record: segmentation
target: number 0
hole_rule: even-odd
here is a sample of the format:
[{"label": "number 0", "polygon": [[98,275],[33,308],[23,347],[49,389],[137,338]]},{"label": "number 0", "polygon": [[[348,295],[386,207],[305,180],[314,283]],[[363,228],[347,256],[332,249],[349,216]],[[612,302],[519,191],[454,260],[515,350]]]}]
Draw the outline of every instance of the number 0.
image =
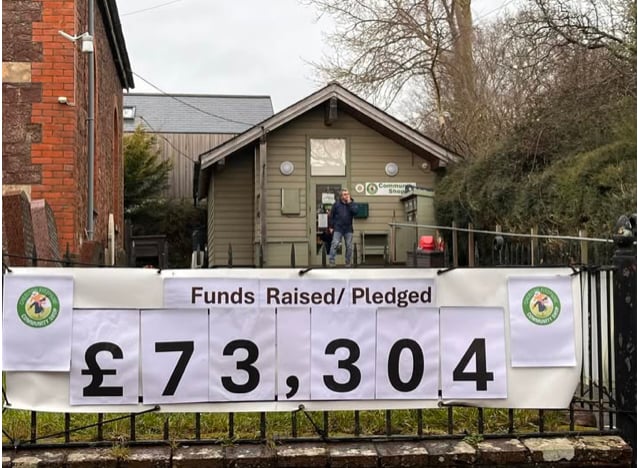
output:
[{"label": "number 0", "polygon": [[[424,370],[424,357],[422,349],[416,341],[409,339],[400,339],[391,348],[388,359],[388,376],[391,384],[397,391],[408,392],[415,390],[422,381]],[[406,382],[402,381],[399,372],[399,363],[401,354],[404,349],[409,349],[412,355],[413,363],[412,373],[410,379]]]}]

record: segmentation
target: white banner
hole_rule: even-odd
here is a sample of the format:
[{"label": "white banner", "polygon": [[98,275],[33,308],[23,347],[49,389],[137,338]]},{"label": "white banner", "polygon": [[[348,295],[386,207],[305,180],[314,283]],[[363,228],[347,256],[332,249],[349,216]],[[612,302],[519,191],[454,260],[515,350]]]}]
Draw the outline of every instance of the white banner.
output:
[{"label": "white banner", "polygon": [[[455,269],[440,275],[433,269],[224,269],[152,271],[131,269],[52,269],[46,269],[46,280],[72,276],[74,308],[71,341],[56,351],[73,355],[71,371],[49,372],[33,369],[6,372],[6,395],[13,408],[63,412],[139,411],[159,402],[162,412],[292,411],[302,404],[310,411],[323,410],[434,408],[442,401],[487,407],[522,408],[567,408],[580,377],[582,338],[579,279],[566,268]],[[525,338],[516,331],[513,305],[537,284],[549,288],[559,296],[561,313],[572,317],[555,340],[571,339],[575,364],[521,367],[517,357]],[[25,279],[24,290],[41,284],[45,269],[27,268],[12,272]],[[511,291],[510,285],[521,280],[521,292]],[[12,311],[5,302],[4,316]],[[111,307],[94,307],[101,302]],[[556,284],[547,281],[560,278]]]},{"label": "white banner", "polygon": [[511,362],[513,367],[552,367],[576,365],[574,333],[574,318],[571,285],[571,277],[544,277],[510,278],[508,282],[509,292],[509,304],[511,335]]},{"label": "white banner", "polygon": [[70,367],[71,323],[73,304],[73,277],[47,276],[40,269],[41,276],[25,276],[12,273],[4,275],[3,304],[3,371],[68,371]]}]

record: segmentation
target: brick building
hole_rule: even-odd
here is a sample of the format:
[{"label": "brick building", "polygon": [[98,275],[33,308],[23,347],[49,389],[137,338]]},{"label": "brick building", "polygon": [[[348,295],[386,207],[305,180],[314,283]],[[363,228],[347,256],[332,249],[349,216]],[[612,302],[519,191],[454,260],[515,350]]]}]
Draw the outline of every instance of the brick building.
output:
[{"label": "brick building", "polygon": [[[114,215],[117,248],[123,248],[123,208],[122,101],[123,90],[135,87],[115,0],[4,0],[2,4],[3,42],[3,144],[3,195],[22,193],[32,202],[43,199],[50,208],[57,226],[59,251],[79,254],[87,238],[89,195],[88,189],[89,159],[89,66],[94,62],[94,143],[93,238],[98,244],[107,245],[107,230],[109,215]],[[72,41],[57,32],[62,31],[77,37],[91,30],[90,14],[92,10],[94,19],[93,54],[83,39]],[[3,213],[3,233],[7,222],[7,213]],[[3,241],[3,251],[12,249]]]}]

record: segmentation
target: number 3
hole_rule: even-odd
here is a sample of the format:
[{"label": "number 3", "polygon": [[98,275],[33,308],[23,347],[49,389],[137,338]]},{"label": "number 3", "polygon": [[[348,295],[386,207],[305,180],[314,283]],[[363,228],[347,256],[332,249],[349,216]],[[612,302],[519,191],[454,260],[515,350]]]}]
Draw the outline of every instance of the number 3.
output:
[{"label": "number 3", "polygon": [[357,388],[361,381],[361,373],[358,367],[353,365],[360,358],[360,349],[357,343],[348,339],[337,339],[330,342],[326,347],[325,354],[329,354],[334,355],[339,348],[346,348],[349,352],[348,358],[343,360],[339,360],[338,368],[347,370],[350,375],[350,379],[344,383],[337,382],[332,375],[324,375],[323,378],[326,387],[335,392],[349,392]]}]

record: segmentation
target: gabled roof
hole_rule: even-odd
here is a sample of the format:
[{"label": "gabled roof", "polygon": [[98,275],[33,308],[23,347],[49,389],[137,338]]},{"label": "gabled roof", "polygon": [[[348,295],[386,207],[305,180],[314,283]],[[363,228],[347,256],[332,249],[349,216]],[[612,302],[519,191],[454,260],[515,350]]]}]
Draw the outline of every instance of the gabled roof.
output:
[{"label": "gabled roof", "polygon": [[235,134],[243,132],[274,114],[270,96],[207,95],[195,94],[158,94],[130,93],[123,96],[123,108],[135,108],[135,119],[124,118],[124,132],[133,132],[139,123],[154,133],[204,133]]},{"label": "gabled roof", "polygon": [[102,0],[97,2],[97,5],[100,10],[110,47],[116,66],[122,89],[129,89],[134,88],[134,83],[133,76],[119,17],[116,0]]},{"label": "gabled roof", "polygon": [[200,155],[201,168],[199,184],[201,197],[201,190],[207,186],[207,171],[218,161],[257,141],[263,134],[274,130],[286,124],[301,115],[333,98],[337,98],[339,108],[344,110],[366,125],[409,149],[416,154],[429,160],[434,168],[444,166],[459,159],[458,155],[419,132],[349,91],[336,82],[332,82],[323,88],[224,143]]}]

